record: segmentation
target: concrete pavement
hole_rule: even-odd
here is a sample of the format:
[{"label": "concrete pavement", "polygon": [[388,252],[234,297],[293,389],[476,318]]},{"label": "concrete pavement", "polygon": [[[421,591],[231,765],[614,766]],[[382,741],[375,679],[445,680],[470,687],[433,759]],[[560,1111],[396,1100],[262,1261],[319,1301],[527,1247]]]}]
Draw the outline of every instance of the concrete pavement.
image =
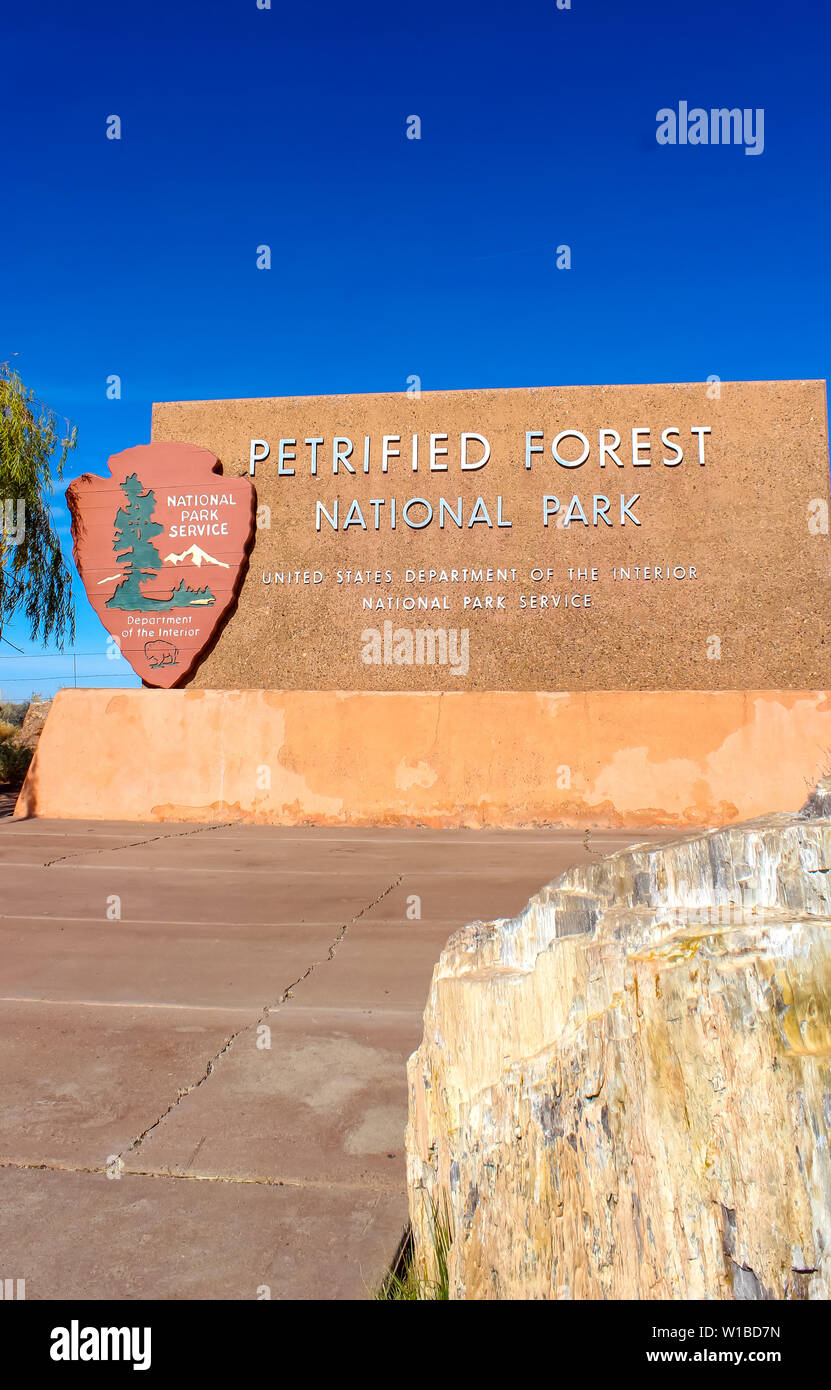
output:
[{"label": "concrete pavement", "polygon": [[302,1299],[362,1298],[378,1283],[399,1245],[407,1220],[403,1139],[407,1105],[405,1061],[421,1039],[422,1012],[434,963],[450,933],[472,919],[514,914],[534,891],[575,861],[649,837],[644,831],[593,831],[588,850],[581,831],[338,830],[2,819],[0,823],[0,1278],[25,1278],[27,1298]]}]

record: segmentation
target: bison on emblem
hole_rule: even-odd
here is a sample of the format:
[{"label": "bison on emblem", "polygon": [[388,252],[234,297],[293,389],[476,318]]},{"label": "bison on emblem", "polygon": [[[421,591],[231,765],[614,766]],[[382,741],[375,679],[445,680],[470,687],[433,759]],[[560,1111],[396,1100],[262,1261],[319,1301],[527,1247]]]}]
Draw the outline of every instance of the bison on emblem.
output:
[{"label": "bison on emblem", "polygon": [[158,638],[145,643],[144,652],[151,669],[178,664],[178,649],[170,642]]}]

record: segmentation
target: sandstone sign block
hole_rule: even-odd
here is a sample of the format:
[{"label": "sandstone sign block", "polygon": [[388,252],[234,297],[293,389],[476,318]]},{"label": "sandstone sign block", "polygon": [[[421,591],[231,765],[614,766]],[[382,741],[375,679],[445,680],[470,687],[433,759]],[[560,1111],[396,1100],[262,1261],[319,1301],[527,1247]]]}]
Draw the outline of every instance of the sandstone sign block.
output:
[{"label": "sandstone sign block", "polygon": [[250,476],[257,490],[257,530],[249,573],[222,641],[199,668],[194,681],[203,688],[419,691],[749,690],[831,688],[828,440],[824,382],[783,381],[405,392],[322,397],[157,403],[152,414],[154,440],[188,440],[221,458],[226,475]]}]

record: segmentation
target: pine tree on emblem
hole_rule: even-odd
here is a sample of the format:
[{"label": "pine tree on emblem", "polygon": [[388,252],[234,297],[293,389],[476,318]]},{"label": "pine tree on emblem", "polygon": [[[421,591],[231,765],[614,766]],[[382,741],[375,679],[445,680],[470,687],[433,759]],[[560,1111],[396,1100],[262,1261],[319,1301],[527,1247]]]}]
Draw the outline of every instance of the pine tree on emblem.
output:
[{"label": "pine tree on emblem", "polygon": [[138,610],[155,604],[141,593],[140,585],[143,580],[156,577],[161,569],[161,556],[151,540],[163,532],[163,526],[151,520],[155,505],[155,495],[151,489],[145,492],[137,475],[133,474],[124,480],[122,490],[127,498],[127,505],[119,509],[115,519],[115,538],[113,547],[118,563],[127,562],[126,573],[106,606]]},{"label": "pine tree on emblem", "polygon": [[151,520],[156,504],[155,494],[151,489],[145,490],[137,475],[133,474],[126,478],[121,486],[128,504],[118,510],[115,520],[115,535],[113,549],[119,564],[127,562],[127,568],[106,607],[138,611],[147,611],[214,603],[215,597],[208,587],[196,591],[181,582],[169,598],[151,598],[141,592],[141,584],[147,580],[157,578],[162,568],[162,561],[153,539],[164,531],[164,526]]}]

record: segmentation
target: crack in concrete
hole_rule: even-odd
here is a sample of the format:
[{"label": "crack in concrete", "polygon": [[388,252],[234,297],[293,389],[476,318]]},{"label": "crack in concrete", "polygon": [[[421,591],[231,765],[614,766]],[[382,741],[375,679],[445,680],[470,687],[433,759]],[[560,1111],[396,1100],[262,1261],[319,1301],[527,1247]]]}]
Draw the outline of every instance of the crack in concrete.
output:
[{"label": "crack in concrete", "polygon": [[397,878],[347,922],[342,924],[330,945],[324,962],[313,961],[300,977],[285,989],[275,1003],[267,1003],[253,1022],[243,1025],[228,1036],[220,1049],[209,1059],[202,1075],[193,1083],[177,1090],[177,1096],[164,1111],[117,1156],[119,1163],[123,1162],[125,1155],[136,1155],[145,1141],[181,1103],[183,1099],[205,1084],[222,1058],[229,1052],[238,1038],[259,1028],[293,996],[293,992],[315,971],[319,964],[334,960],[337,951],[350,927],[381,901],[403,881],[402,872]]},{"label": "crack in concrete", "polygon": [[603,847],[596,849],[591,838],[592,833],[591,828],[586,828],[584,832],[582,845],[584,849],[588,854],[597,856],[604,857],[607,852]]},{"label": "crack in concrete", "polygon": [[284,994],[278,1003],[267,1007],[266,1013],[275,1012],[289,999],[293,997],[292,992],[295,988],[311,975],[319,965],[334,960],[337,951],[350,927],[360,920],[363,916],[380,902],[403,881],[403,872],[373,900],[367,904],[346,923],[342,924],[328,950],[325,962],[313,962],[304,973]]},{"label": "crack in concrete", "polygon": [[107,1000],[25,996],[0,996],[0,1003],[42,1005],[54,1008],[68,1007],[76,1008],[141,1010],[155,1010],[171,1012],[206,1012],[213,1015],[219,1013],[231,1013],[239,1015],[245,1011],[245,1005],[222,1005],[212,1004],[198,1005],[169,1001]]},{"label": "crack in concrete", "polygon": [[0,1158],[0,1170],[49,1172],[108,1177],[111,1181],[119,1181],[125,1177],[147,1178],[164,1180],[209,1182],[240,1185],[252,1185],[317,1190],[375,1191],[380,1195],[386,1192],[398,1193],[401,1184],[385,1184],[372,1175],[360,1180],[345,1181],[321,1180],[290,1177],[247,1176],[148,1169],[122,1169],[117,1176],[110,1174],[107,1166],[91,1166],[52,1162],[38,1162]]},{"label": "crack in concrete", "polygon": [[110,845],[97,848],[86,848],[60,856],[45,862],[41,867],[46,868],[91,854],[98,854],[115,853],[131,848],[144,846],[162,840],[170,840],[190,837],[210,831],[221,829],[230,828],[235,822],[220,822],[213,824],[198,824],[185,831],[168,834],[159,834],[126,844],[115,846]]}]

